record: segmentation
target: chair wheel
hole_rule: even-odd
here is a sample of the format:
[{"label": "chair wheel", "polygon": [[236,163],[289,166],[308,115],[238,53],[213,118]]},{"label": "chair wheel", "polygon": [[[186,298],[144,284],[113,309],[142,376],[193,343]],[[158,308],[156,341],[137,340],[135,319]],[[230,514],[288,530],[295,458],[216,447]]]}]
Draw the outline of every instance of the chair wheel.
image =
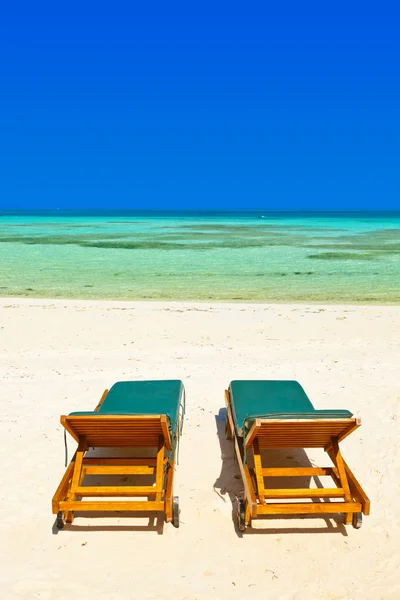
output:
[{"label": "chair wheel", "polygon": [[228,417],[226,417],[225,424],[225,436],[227,440],[232,440],[233,438],[232,433],[230,430],[228,419]]},{"label": "chair wheel", "polygon": [[239,531],[245,531],[246,527],[245,518],[245,500],[243,499],[238,499],[237,506],[237,511],[238,525]]},{"label": "chair wheel", "polygon": [[56,525],[58,529],[62,529],[64,528],[65,522],[63,516],[63,512],[61,511],[60,510],[57,514],[56,521]]},{"label": "chair wheel", "polygon": [[174,496],[173,499],[173,516],[172,523],[174,527],[179,528],[179,517],[180,513],[179,504],[179,500],[178,496]]},{"label": "chair wheel", "polygon": [[353,513],[352,522],[353,527],[356,529],[360,529],[362,525],[362,513],[360,512],[356,512],[358,513]]}]

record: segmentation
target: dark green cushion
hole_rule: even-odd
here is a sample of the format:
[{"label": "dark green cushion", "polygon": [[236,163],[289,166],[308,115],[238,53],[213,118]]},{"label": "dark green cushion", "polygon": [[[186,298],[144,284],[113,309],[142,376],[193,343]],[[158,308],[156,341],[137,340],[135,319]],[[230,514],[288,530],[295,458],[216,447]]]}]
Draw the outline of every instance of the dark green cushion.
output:
[{"label": "dark green cushion", "polygon": [[117,382],[110,389],[105,399],[97,412],[74,412],[69,416],[87,415],[91,414],[98,415],[156,415],[165,414],[169,416],[174,430],[178,421],[179,410],[184,400],[184,387],[182,381],[178,380],[154,380],[152,381],[135,381]]},{"label": "dark green cushion", "polygon": [[296,381],[288,380],[236,380],[231,382],[230,389],[233,416],[238,431],[242,432],[244,426],[248,427],[255,418],[273,419],[329,418],[350,418],[353,414],[346,410],[316,410],[300,384]]}]

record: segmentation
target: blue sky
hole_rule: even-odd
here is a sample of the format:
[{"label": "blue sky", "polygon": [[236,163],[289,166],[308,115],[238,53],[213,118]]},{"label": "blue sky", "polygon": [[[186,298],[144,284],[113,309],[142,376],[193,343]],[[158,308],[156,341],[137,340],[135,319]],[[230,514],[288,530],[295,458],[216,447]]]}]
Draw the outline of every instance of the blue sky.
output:
[{"label": "blue sky", "polygon": [[10,2],[2,11],[0,22],[0,208],[241,209],[400,209],[400,10],[395,3],[257,2],[149,2]]}]

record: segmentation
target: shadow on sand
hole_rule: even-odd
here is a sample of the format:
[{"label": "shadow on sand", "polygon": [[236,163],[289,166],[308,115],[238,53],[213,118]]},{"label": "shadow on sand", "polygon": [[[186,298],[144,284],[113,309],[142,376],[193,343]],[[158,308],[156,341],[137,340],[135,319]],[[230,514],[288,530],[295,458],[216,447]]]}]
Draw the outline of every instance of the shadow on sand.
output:
[{"label": "shadow on sand", "polygon": [[[163,514],[155,513],[112,512],[107,511],[101,512],[81,512],[75,511],[75,519],[81,517],[85,519],[90,519],[90,525],[84,524],[76,524],[76,520],[71,524],[65,524],[63,530],[58,529],[57,525],[55,520],[52,526],[52,533],[56,535],[64,530],[69,531],[84,532],[107,531],[153,532],[155,532],[159,535],[163,535],[164,525],[165,523]],[[108,525],[103,524],[97,525],[92,523],[96,519],[107,518],[111,517],[119,521],[125,519],[140,518],[144,520],[144,525],[126,525],[122,524]]]},{"label": "shadow on sand", "polygon": [[[247,527],[244,533],[239,531],[237,519],[237,498],[243,498],[243,484],[232,441],[226,439],[225,434],[226,408],[222,408],[215,417],[218,438],[220,443],[222,464],[220,474],[214,484],[215,491],[223,498],[228,497],[232,507],[232,520],[238,537],[245,535],[274,534],[303,533],[338,533],[344,536],[348,536],[342,515],[335,514],[297,515],[271,515],[259,516],[257,521],[263,521],[270,522],[278,520],[285,523],[299,519],[307,521],[306,527],[288,527],[257,528]],[[263,464],[269,467],[309,467],[313,466],[304,450],[290,448],[277,450],[266,450],[261,452]],[[291,488],[310,487],[310,480],[314,480],[316,487],[323,488],[320,477],[293,477],[285,479],[285,488]],[[268,477],[268,488],[282,488],[282,478]],[[308,526],[308,522],[316,521],[325,521],[326,527],[316,527]],[[252,457],[248,456],[248,465],[252,467]],[[312,502],[321,502],[317,497]],[[322,501],[329,502],[329,499],[322,499]]]}]

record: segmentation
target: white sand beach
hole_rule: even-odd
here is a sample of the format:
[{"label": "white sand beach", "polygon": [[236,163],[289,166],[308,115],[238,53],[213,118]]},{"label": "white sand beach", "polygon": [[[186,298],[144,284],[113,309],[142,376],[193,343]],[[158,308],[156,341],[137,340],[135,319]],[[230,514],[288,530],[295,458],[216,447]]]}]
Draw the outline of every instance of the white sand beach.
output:
[{"label": "white sand beach", "polygon": [[[400,306],[335,306],[38,300],[0,299],[0,372],[2,388],[0,427],[0,540],[0,598],[13,599],[180,600],[278,598],[284,600],[336,599],[393,600],[400,598]],[[231,442],[224,440],[224,390],[232,379],[298,379],[317,408],[347,408],[362,418],[362,426],[341,444],[344,456],[371,499],[371,513],[359,531],[342,524],[339,518],[276,519],[256,522],[251,530],[239,535],[233,523],[231,499],[242,490]],[[187,409],[174,488],[180,499],[181,527],[149,527],[145,518],[76,518],[72,526],[56,531],[50,501],[64,471],[63,431],[58,418],[75,410],[92,410],[105,389],[120,379],[182,379],[187,391]],[[330,463],[315,451],[308,455],[322,466]],[[69,456],[77,445],[70,439]]]}]

